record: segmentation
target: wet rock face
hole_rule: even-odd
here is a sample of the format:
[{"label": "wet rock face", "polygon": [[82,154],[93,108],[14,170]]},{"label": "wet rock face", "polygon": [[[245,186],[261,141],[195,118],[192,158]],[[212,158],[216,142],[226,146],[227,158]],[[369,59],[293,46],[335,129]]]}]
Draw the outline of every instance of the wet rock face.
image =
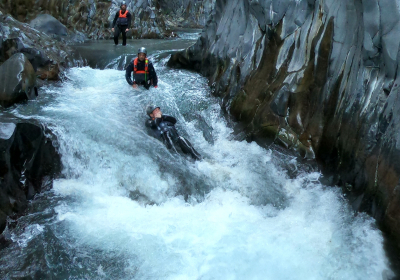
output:
[{"label": "wet rock face", "polygon": [[17,53],[0,66],[0,106],[7,107],[17,102],[29,99],[35,98],[38,94],[36,86],[36,75],[34,70],[31,64],[24,54],[20,53]]},{"label": "wet rock face", "polygon": [[[198,28],[203,27],[214,6],[215,0],[136,0],[127,0],[127,9],[131,12],[133,19],[133,25],[131,31],[126,35],[136,38],[167,38],[173,36],[172,29],[179,27]],[[112,22],[115,14],[119,9],[121,1],[113,2],[113,3],[110,9],[110,14],[109,21]]]},{"label": "wet rock face", "polygon": [[297,150],[303,156],[316,159],[324,164],[326,171],[337,175],[333,182],[345,186],[354,208],[369,212],[400,239],[400,171],[399,100],[400,78],[398,74],[400,37],[400,15],[395,1],[352,0],[345,3],[336,0],[320,1],[314,0],[284,1],[272,0],[262,1],[216,0],[215,14],[209,21],[200,38],[194,46],[173,56],[169,62],[170,66],[195,69],[208,77],[216,95],[222,98],[223,104],[236,120],[244,124],[248,139],[256,140],[269,139],[286,147]]},{"label": "wet rock face", "polygon": [[[35,26],[42,23],[41,31],[48,32],[50,26],[55,26],[54,22],[47,26],[43,24],[45,20],[50,23],[49,19],[44,19],[45,14],[51,15],[68,29],[68,39],[75,41],[82,41],[86,39],[110,39],[114,36],[111,28],[112,22],[116,13],[120,8],[121,1],[99,0],[87,0],[77,1],[61,0],[47,1],[25,0],[13,1],[15,0],[5,0],[0,2],[0,8],[4,13],[9,14],[19,21],[28,23],[34,21]],[[165,38],[171,36],[171,28],[178,27],[203,27],[215,3],[215,0],[131,0],[126,0],[127,8],[133,16],[131,30],[127,33],[128,38]],[[53,33],[58,32],[64,33],[64,27],[60,26],[56,29],[51,28]]]},{"label": "wet rock face", "polygon": [[27,201],[32,198],[45,187],[49,187],[53,179],[60,173],[61,167],[61,162],[60,157],[57,152],[52,143],[52,136],[49,131],[45,131],[41,126],[29,123],[21,123],[5,122],[0,124],[0,235],[6,225],[6,217],[12,215],[21,215],[27,206]]},{"label": "wet rock face", "polygon": [[28,25],[20,22],[7,15],[0,15],[0,65],[17,53],[21,53],[25,54],[35,70],[38,77],[42,79],[54,80],[58,80],[62,74],[62,72],[66,67],[74,65],[74,63],[71,58],[71,50],[64,42],[53,39],[48,35],[32,28]]},{"label": "wet rock face", "polygon": [[5,0],[0,3],[0,8],[3,12],[11,15],[20,22],[29,22],[41,14],[49,14],[61,22],[69,31],[71,36],[75,34],[79,34],[83,32],[89,39],[100,39],[109,38],[111,35],[111,28],[109,22],[106,20],[109,15],[109,9],[111,5],[111,1],[103,0],[91,0],[75,1],[61,0],[47,1],[25,0],[16,1],[10,0]]},{"label": "wet rock face", "polygon": [[200,28],[204,27],[206,23],[209,16],[210,16],[215,4],[215,0],[170,0],[166,1],[158,1],[156,8],[158,9],[165,20],[166,24],[171,28],[177,27],[192,28]]}]

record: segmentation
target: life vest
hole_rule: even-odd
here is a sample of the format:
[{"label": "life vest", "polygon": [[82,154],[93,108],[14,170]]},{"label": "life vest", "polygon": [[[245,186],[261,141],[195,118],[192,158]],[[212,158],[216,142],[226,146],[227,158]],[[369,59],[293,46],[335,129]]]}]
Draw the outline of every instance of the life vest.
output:
[{"label": "life vest", "polygon": [[122,13],[122,10],[119,11],[119,16],[117,22],[118,25],[128,25],[128,17],[127,19],[128,10],[125,10],[125,13]]},{"label": "life vest", "polygon": [[133,62],[134,68],[134,77],[135,81],[137,84],[141,84],[143,82],[147,83],[148,74],[149,74],[148,68],[148,64],[149,62],[147,58],[145,60],[145,66],[144,70],[137,70],[138,58],[135,58]]},{"label": "life vest", "polygon": [[119,13],[119,18],[127,18],[128,9],[127,11],[126,9],[124,14],[123,15],[122,10],[120,10]]}]

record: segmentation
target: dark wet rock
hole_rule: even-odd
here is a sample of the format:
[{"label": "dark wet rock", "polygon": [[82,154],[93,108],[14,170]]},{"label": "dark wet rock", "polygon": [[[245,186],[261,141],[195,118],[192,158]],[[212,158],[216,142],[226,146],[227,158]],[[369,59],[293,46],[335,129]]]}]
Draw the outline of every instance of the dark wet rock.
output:
[{"label": "dark wet rock", "polygon": [[[7,216],[4,212],[0,210],[0,233],[3,232],[7,224]],[[1,244],[0,247],[1,249]]]},{"label": "dark wet rock", "polygon": [[221,97],[223,106],[242,126],[247,139],[259,141],[270,138],[276,143],[299,152],[303,156],[316,159],[323,164],[326,174],[335,174],[333,183],[342,185],[355,209],[368,212],[400,240],[400,136],[400,105],[399,100],[400,78],[398,74],[400,37],[400,14],[395,2],[366,0],[341,2],[330,0],[321,2],[312,0],[288,1],[262,1],[216,0],[214,13],[196,44],[188,49],[172,56],[167,65],[197,70],[208,78],[216,96]]},{"label": "dark wet rock", "polygon": [[8,107],[15,103],[30,99],[34,99],[38,95],[38,91],[36,85],[36,75],[34,70],[31,64],[24,54],[20,53],[17,53],[0,66],[0,105],[4,107]]},{"label": "dark wet rock", "polygon": [[68,35],[68,31],[66,27],[60,22],[52,16],[48,14],[40,14],[34,19],[29,23],[34,29],[38,30],[47,34],[51,36],[57,37],[62,36],[66,37]]},{"label": "dark wet rock", "polygon": [[63,72],[66,67],[74,65],[74,61],[72,59],[72,50],[63,42],[55,40],[48,35],[35,29],[28,25],[20,22],[7,15],[2,15],[0,18],[0,64],[3,63],[12,56],[17,53],[24,53],[33,66],[37,76],[42,79],[53,80],[57,80],[61,77]]},{"label": "dark wet rock", "polygon": [[6,123],[0,123],[0,234],[4,227],[4,215],[21,215],[27,206],[28,200],[33,198],[36,193],[40,192],[44,183],[48,184],[48,180],[56,177],[60,173],[61,167],[61,162],[60,157],[52,143],[54,137],[51,133],[40,126],[30,123],[18,123],[8,122]]}]

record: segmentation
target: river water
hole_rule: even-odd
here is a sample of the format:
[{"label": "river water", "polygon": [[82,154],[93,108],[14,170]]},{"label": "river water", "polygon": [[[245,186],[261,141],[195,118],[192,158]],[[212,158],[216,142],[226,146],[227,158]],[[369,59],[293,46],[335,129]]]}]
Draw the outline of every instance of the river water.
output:
[{"label": "river water", "polygon": [[[193,72],[169,69],[165,65],[172,50],[182,49],[193,43],[194,34],[183,34],[185,38],[167,41],[155,40],[130,41],[127,47],[113,47],[110,40],[81,45],[78,49],[89,66],[73,68],[67,72],[65,81],[42,88],[38,99],[11,109],[7,112],[24,119],[36,119],[50,128],[57,135],[63,166],[62,178],[54,181],[53,188],[39,195],[32,201],[27,215],[20,218],[14,227],[6,229],[5,235],[13,242],[0,251],[0,279],[275,279],[387,279],[391,273],[383,245],[383,238],[373,219],[363,214],[354,215],[339,188],[323,186],[319,181],[321,174],[315,171],[303,171],[301,164],[294,158],[271,149],[262,148],[255,143],[234,140],[233,130],[221,111],[217,99],[212,97],[205,78]],[[177,128],[203,156],[203,160],[195,161],[168,150],[162,143],[149,136],[144,126],[145,117],[144,108],[149,103],[158,104],[163,112],[175,116],[178,120]],[[147,46],[160,80],[158,89],[134,90],[125,82],[123,67],[141,45]],[[282,166],[292,165],[292,177]]]}]

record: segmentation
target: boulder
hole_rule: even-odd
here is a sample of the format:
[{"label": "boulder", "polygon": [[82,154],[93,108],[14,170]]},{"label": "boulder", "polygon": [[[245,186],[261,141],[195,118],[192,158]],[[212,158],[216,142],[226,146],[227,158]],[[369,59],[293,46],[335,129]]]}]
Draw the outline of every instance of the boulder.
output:
[{"label": "boulder", "polygon": [[29,23],[34,29],[38,30],[56,38],[58,38],[62,36],[66,37],[68,34],[68,30],[62,23],[52,16],[48,14],[40,14],[34,19]]},{"label": "boulder", "polygon": [[15,103],[29,99],[34,99],[38,94],[36,86],[36,75],[34,70],[31,64],[24,54],[20,53],[17,53],[0,66],[0,104],[4,107],[8,107]]},{"label": "boulder", "polygon": [[3,232],[6,226],[7,222],[7,216],[4,212],[0,210],[0,233]]},{"label": "boulder", "polygon": [[43,187],[48,187],[56,176],[60,173],[61,167],[60,157],[53,145],[54,136],[48,131],[41,126],[31,123],[5,122],[0,124],[0,233],[4,230],[5,222],[5,215],[21,215],[27,206],[28,200],[33,198],[35,194],[41,191]]},{"label": "boulder", "polygon": [[48,35],[33,28],[30,25],[19,22],[10,16],[0,16],[0,64],[8,59],[13,55],[17,53],[24,53],[31,63],[39,78],[49,80],[58,80],[66,67],[75,65],[76,62],[73,59],[72,50],[64,43],[53,38]]}]

